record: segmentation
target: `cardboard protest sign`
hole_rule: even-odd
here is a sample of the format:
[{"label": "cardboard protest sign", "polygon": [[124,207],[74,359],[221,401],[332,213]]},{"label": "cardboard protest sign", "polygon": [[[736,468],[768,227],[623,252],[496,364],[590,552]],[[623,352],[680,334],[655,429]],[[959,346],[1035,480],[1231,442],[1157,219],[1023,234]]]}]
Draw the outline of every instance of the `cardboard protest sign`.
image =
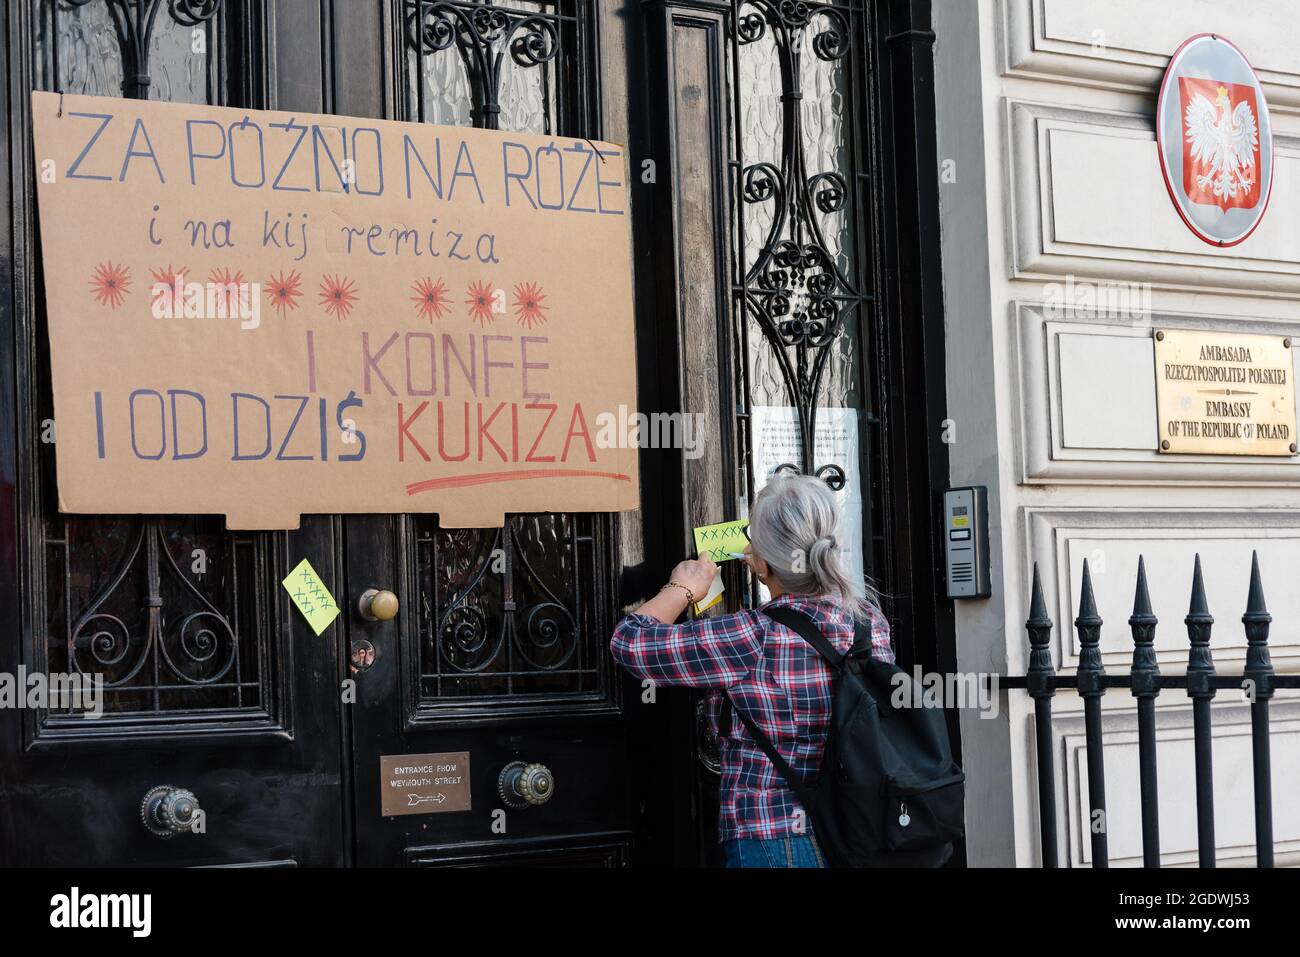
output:
[{"label": "cardboard protest sign", "polygon": [[625,150],[607,143],[425,124],[33,93],[34,142],[53,382],[60,509],[73,513],[222,513],[230,528],[295,528],[302,513],[436,512],[447,527],[500,526],[505,512],[625,510],[638,507],[637,452],[618,426],[635,407],[630,231]]}]

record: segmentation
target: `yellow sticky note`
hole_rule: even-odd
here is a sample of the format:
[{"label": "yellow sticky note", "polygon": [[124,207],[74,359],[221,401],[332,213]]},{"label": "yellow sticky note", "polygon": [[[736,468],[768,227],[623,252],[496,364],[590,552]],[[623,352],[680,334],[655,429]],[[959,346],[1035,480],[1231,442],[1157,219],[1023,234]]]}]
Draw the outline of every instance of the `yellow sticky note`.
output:
[{"label": "yellow sticky note", "polygon": [[743,530],[750,523],[746,520],[739,520],[694,528],[694,537],[698,555],[703,558],[706,553],[716,564],[729,560],[733,557],[730,553],[741,553],[748,546],[749,541]]},{"label": "yellow sticky note", "polygon": [[694,604],[696,615],[721,602],[724,590],[722,581],[721,570],[712,582],[708,591],[699,601]]},{"label": "yellow sticky note", "polygon": [[340,612],[335,600],[307,559],[303,559],[282,581],[282,585],[314,631],[318,636],[330,625]]}]

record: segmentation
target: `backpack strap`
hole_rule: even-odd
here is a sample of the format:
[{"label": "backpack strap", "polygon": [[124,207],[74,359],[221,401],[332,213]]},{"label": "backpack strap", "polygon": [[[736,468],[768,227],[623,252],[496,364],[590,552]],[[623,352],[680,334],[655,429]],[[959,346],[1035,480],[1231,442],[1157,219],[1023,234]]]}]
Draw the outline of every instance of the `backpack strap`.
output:
[{"label": "backpack strap", "polygon": [[732,700],[730,694],[725,692],[725,701],[740,718],[751,736],[781,775],[788,787],[794,792],[809,815],[813,814],[814,800],[811,791],[798,777],[791,766],[784,759],[767,736],[744,710]]},{"label": "backpack strap", "polygon": [[849,656],[859,656],[864,655],[869,658],[874,658],[872,643],[873,638],[871,623],[859,620],[855,622],[855,632],[854,643],[847,654]]},{"label": "backpack strap", "polygon": [[839,671],[843,664],[845,655],[836,650],[832,644],[822,633],[817,625],[809,615],[787,606],[778,607],[764,610],[764,614],[794,631],[807,641],[835,671]]},{"label": "backpack strap", "polygon": [[[723,705],[729,726],[730,712],[734,711],[741,719],[750,735],[798,798],[810,815],[813,811],[813,796],[807,785],[799,779],[793,769],[780,754],[771,741],[739,704],[732,699],[729,693],[724,693]],[[763,611],[769,617],[788,627],[803,637],[837,673],[841,670],[846,656],[837,651],[809,615],[786,606],[780,606]],[[855,637],[854,651],[859,641]]]},{"label": "backpack strap", "polygon": [[[789,627],[811,644],[836,672],[841,668],[844,658],[824,636],[812,618],[806,614],[784,605],[764,612],[769,617]],[[719,733],[724,737],[729,736],[731,727],[731,711],[736,710],[730,695],[724,694],[719,710]],[[860,653],[863,637],[860,625],[855,635],[855,643],[848,654]],[[866,651],[870,653],[870,632],[866,636]],[[750,726],[751,735],[758,739]]]}]

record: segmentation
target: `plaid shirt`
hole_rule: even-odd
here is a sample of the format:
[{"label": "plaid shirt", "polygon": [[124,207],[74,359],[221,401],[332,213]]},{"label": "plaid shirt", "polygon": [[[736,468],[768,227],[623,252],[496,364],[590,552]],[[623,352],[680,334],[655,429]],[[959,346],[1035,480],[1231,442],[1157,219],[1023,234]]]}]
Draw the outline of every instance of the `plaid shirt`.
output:
[{"label": "plaid shirt", "polygon": [[[812,830],[795,796],[736,716],[727,737],[720,734],[719,716],[724,687],[770,739],[795,772],[806,780],[816,774],[822,757],[831,707],[831,671],[813,648],[794,631],[753,609],[736,613],[668,626],[649,616],[630,613],[616,627],[610,647],[615,660],[635,676],[661,684],[716,689],[708,697],[708,721],[720,747],[721,763],[719,839],[770,838],[799,833],[795,824],[802,819],[803,834]],[[852,616],[831,598],[786,594],[763,607],[785,606],[809,614],[838,650],[846,651],[855,640]],[[872,654],[883,660],[894,661],[887,619],[873,606],[870,618]]]}]

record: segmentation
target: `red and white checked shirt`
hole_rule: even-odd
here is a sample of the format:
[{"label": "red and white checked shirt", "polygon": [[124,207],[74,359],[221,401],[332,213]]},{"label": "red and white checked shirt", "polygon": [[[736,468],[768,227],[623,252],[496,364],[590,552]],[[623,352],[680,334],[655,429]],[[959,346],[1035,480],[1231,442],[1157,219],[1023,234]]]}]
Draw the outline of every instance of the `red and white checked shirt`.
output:
[{"label": "red and white checked shirt", "polygon": [[[610,647],[616,662],[634,675],[661,684],[716,689],[708,697],[707,713],[711,729],[719,744],[721,763],[719,838],[723,841],[735,838],[770,838],[799,833],[811,833],[811,826],[796,797],[735,715],[728,736],[721,736],[719,720],[724,688],[755,722],[802,780],[812,779],[820,766],[831,709],[831,670],[800,635],[756,610],[748,609],[730,615],[698,619],[677,625],[666,625],[649,616],[631,613],[616,626]],[[810,615],[838,651],[846,651],[855,640],[852,615],[832,598],[785,594],[763,607],[786,606]],[[888,623],[882,613],[873,606],[870,619],[872,654],[879,659],[894,662]]]}]

